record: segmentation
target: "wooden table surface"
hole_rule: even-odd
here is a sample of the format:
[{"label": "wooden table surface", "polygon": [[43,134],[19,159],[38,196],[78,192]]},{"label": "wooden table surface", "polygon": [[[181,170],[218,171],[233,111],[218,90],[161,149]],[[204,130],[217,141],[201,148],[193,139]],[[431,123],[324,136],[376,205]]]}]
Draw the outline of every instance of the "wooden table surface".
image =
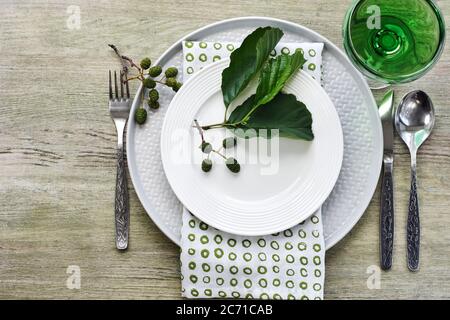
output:
[{"label": "wooden table surface", "polygon": [[[341,24],[351,0],[251,0],[171,0],[129,1],[107,0],[97,1],[79,0],[71,2],[63,1],[0,0],[0,158],[0,298],[139,299],[157,299],[180,298],[179,248],[165,237],[148,217],[130,184],[131,210],[131,242],[129,250],[121,253],[115,250],[113,202],[116,164],[115,153],[116,135],[107,107],[106,73],[108,69],[117,67],[117,61],[106,45],[111,42],[118,45],[129,55],[137,58],[149,55],[155,59],[168,47],[183,35],[209,23],[227,18],[252,15],[271,16],[292,21],[313,29],[342,47]],[[450,56],[448,48],[436,67],[418,82],[396,88],[397,100],[408,90],[420,88],[428,92],[434,101],[437,115],[436,127],[431,137],[420,150],[418,157],[418,174],[422,223],[421,270],[417,273],[409,273],[406,267],[405,236],[406,216],[409,191],[409,156],[405,145],[396,136],[395,147],[395,188],[396,226],[394,264],[391,272],[380,272],[380,289],[373,288],[374,266],[378,266],[379,187],[364,216],[349,235],[327,253],[325,299],[383,299],[450,298],[450,101],[448,97],[450,78]],[[79,266],[81,274],[80,290],[66,286],[68,266]],[[450,0],[437,1],[446,15],[450,17]],[[80,13],[80,28],[75,28],[70,16],[78,9]]]}]

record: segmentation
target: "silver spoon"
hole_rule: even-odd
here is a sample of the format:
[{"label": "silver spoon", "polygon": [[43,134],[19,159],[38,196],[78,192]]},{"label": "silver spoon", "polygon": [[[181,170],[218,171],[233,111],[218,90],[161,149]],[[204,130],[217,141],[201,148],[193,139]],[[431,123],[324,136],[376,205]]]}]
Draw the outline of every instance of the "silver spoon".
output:
[{"label": "silver spoon", "polygon": [[411,185],[407,226],[407,250],[408,268],[412,271],[418,271],[419,267],[420,231],[419,208],[416,181],[416,158],[417,150],[428,137],[432,130],[435,123],[435,114],[432,101],[426,93],[422,91],[412,91],[403,98],[396,112],[395,119],[395,125],[398,133],[408,147],[411,155]]}]

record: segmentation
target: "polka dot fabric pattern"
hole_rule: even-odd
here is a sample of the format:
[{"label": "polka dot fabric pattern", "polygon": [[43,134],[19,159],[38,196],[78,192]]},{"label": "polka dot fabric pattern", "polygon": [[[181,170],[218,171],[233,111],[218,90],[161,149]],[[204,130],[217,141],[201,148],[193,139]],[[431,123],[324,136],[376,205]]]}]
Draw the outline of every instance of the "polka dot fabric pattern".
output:
[{"label": "polka dot fabric pattern", "polygon": [[181,246],[182,250],[181,255],[182,293],[185,298],[224,298],[265,299],[323,299],[325,248],[320,210],[300,225],[280,233],[261,237],[245,237],[228,234],[213,228],[202,222],[184,209]]},{"label": "polka dot fabric pattern", "polygon": [[[320,211],[298,226],[278,234],[262,237],[241,237],[222,232],[205,224],[184,209],[181,236],[181,263],[183,295],[189,298],[238,298],[271,299],[323,299],[325,245]],[[183,80],[187,81],[191,75],[212,63],[228,57],[238,47],[240,43],[224,42],[183,41]],[[321,81],[321,72],[323,43],[279,43],[270,55],[274,57],[281,54],[292,54],[297,49],[302,51],[306,60],[303,69],[317,81]]]},{"label": "polka dot fabric pattern", "polygon": [[[227,42],[183,41],[183,80],[186,81],[197,71],[201,70],[205,66],[213,62],[229,57],[232,52],[239,47],[239,43]],[[293,54],[297,49],[302,52],[306,61],[303,67],[303,70],[307,71],[313,78],[319,81],[322,79],[322,51],[324,46],[323,43],[279,43],[271,53],[272,57],[282,54]]]}]

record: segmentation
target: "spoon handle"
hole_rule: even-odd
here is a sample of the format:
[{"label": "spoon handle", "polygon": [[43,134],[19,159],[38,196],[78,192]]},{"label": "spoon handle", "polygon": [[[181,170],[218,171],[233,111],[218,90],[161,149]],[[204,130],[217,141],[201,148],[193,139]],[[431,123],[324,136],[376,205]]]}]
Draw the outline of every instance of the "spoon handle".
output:
[{"label": "spoon handle", "polygon": [[419,260],[420,238],[420,231],[419,208],[418,198],[417,191],[416,170],[415,163],[411,170],[411,186],[409,204],[409,208],[407,224],[407,249],[408,267],[410,271],[418,271],[419,267]]}]

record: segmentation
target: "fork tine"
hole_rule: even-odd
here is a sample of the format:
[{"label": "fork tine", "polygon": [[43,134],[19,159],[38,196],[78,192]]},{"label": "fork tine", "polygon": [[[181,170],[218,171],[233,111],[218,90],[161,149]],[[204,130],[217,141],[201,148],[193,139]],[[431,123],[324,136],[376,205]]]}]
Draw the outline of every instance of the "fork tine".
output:
[{"label": "fork tine", "polygon": [[123,73],[124,72],[120,71],[120,89],[121,97],[123,100],[124,96],[124,92],[123,79]]},{"label": "fork tine", "polygon": [[116,71],[114,71],[114,75],[115,89],[115,96],[117,100],[118,98],[118,91],[117,76]]},{"label": "fork tine", "polygon": [[109,97],[111,101],[113,99],[112,84],[111,70],[109,70]]},{"label": "fork tine", "polygon": [[124,76],[126,80],[126,85],[125,83],[126,87],[126,91],[127,96],[128,100],[130,97],[129,86],[127,77],[127,73],[124,73]]}]

